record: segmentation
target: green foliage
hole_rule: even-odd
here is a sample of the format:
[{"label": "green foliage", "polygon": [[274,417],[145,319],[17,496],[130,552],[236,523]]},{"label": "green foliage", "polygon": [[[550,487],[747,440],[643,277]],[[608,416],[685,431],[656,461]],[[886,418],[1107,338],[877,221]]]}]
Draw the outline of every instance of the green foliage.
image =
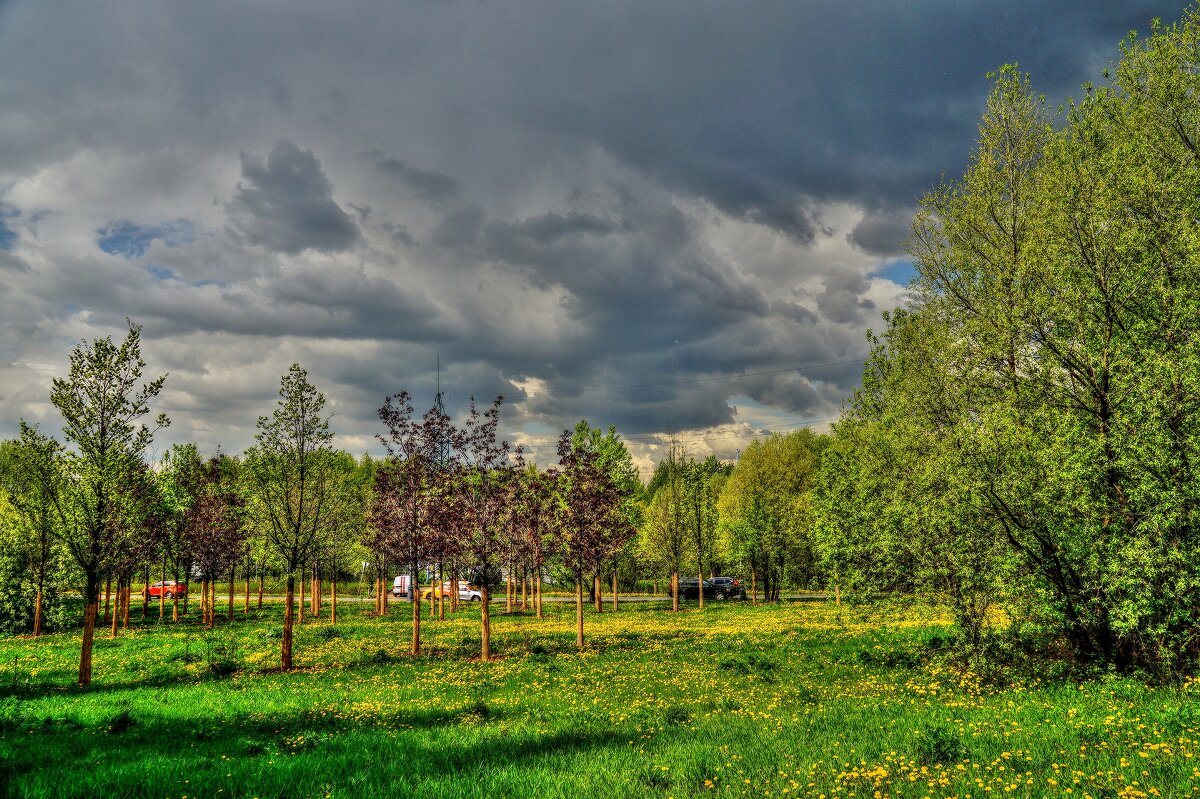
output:
[{"label": "green foliage", "polygon": [[963,178],[930,191],[914,221],[910,246],[918,271],[914,308],[891,316],[822,473],[818,515],[822,557],[835,578],[868,590],[913,587],[944,591],[968,640],[983,644],[1000,605],[1014,639],[1068,654],[1080,663],[1169,677],[1192,670],[1200,660],[1195,614],[1200,602],[1200,321],[1200,105],[1200,18],[1193,8],[1180,23],[1125,42],[1120,62],[1104,86],[1088,88],[1055,125],[1026,78],[1013,66],[995,73],[976,152]]},{"label": "green foliage", "polygon": [[818,566],[812,532],[812,493],[822,452],[828,439],[803,429],[790,433],[752,442],[744,451],[722,490],[718,503],[724,546],[732,561],[746,565],[757,576],[759,585],[769,599],[778,600],[784,582],[807,586],[816,580]]}]

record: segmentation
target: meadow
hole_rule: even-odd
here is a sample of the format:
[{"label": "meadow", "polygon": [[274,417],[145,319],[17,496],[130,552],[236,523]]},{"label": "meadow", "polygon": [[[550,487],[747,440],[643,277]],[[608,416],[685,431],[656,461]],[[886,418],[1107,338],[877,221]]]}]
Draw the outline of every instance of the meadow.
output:
[{"label": "meadow", "polygon": [[456,618],[423,623],[424,655],[409,657],[407,605],[372,619],[366,606],[340,606],[338,625],[308,620],[297,632],[297,672],[277,672],[281,609],[277,605],[206,632],[191,619],[176,625],[139,621],[114,639],[97,636],[94,685],[85,690],[73,687],[79,649],[76,634],[0,641],[0,795],[74,797],[599,797],[789,796],[794,797],[1180,797],[1200,794],[1200,682],[1153,688],[1129,679],[984,679],[937,656],[947,636],[946,621],[935,607],[880,605],[840,609],[821,602],[760,606],[713,603],[675,615],[655,603],[626,605],[617,613],[588,611],[586,651],[575,651],[572,605],[548,604],[548,619],[493,611],[494,662],[478,662],[478,608],[463,609]]}]

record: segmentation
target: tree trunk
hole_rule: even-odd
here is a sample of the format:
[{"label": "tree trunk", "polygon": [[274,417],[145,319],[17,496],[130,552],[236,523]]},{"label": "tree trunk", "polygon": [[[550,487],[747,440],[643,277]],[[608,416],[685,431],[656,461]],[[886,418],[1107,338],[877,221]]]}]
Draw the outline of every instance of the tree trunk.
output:
[{"label": "tree trunk", "polygon": [[127,630],[129,626],[129,622],[131,601],[131,597],[132,579],[130,578],[126,581],[122,597],[122,627]]},{"label": "tree trunk", "polygon": [[615,569],[612,575],[612,608],[614,612],[619,611],[618,581],[618,577]]},{"label": "tree trunk", "polygon": [[99,607],[98,586],[89,586],[88,590],[89,598],[85,613],[85,619],[78,677],[78,685],[83,688],[90,684],[92,676],[92,657],[94,634]]},{"label": "tree trunk", "polygon": [[159,606],[160,614],[159,616],[160,622],[165,619],[165,594],[166,570],[166,561],[164,559],[160,573],[160,587]]},{"label": "tree trunk", "polygon": [[148,615],[149,585],[150,568],[147,564],[144,571],[144,588],[143,595],[142,618],[146,619]]},{"label": "tree trunk", "polygon": [[420,655],[420,632],[421,610],[421,602],[416,587],[415,579],[410,582],[410,603],[412,611],[412,622],[411,653],[414,657]]},{"label": "tree trunk", "polygon": [[337,620],[336,616],[337,608],[337,584],[336,577],[333,577],[331,581],[331,625],[336,625]]},{"label": "tree trunk", "polygon": [[751,597],[752,601],[752,605],[757,605],[756,573],[752,568],[751,576],[752,586]]},{"label": "tree trunk", "polygon": [[595,610],[598,612],[603,612],[602,583],[599,572],[594,574],[593,584],[594,582],[594,594]]},{"label": "tree trunk", "polygon": [[179,621],[180,611],[180,598],[178,589],[179,587],[178,581],[176,578],[175,583],[172,587],[173,599],[173,623],[177,623]]},{"label": "tree trunk", "polygon": [[[111,610],[111,621],[110,638],[117,638],[119,609],[110,606],[109,601],[111,595],[108,589],[111,588],[111,580],[110,578],[106,592],[106,619]],[[118,593],[120,589],[120,583],[118,580]]]},{"label": "tree trunk", "polygon": [[534,589],[535,595],[534,599],[536,616],[539,620],[543,618],[542,589],[542,568],[540,564],[536,569]]},{"label": "tree trunk", "polygon": [[305,584],[306,583],[303,571],[300,572],[299,589],[299,593],[296,623],[300,625],[304,623]]},{"label": "tree trunk", "polygon": [[248,561],[244,573],[244,615],[248,616],[250,608],[250,595],[251,591],[250,582],[250,565]]},{"label": "tree trunk", "polygon": [[528,588],[528,576],[527,569],[523,566],[521,580],[521,599],[520,608],[524,613],[528,608],[528,599],[529,595]]},{"label": "tree trunk", "polygon": [[229,583],[229,598],[227,618],[231,623],[234,619],[235,609],[235,591],[236,587],[235,574],[236,569],[231,567]]},{"label": "tree trunk", "polygon": [[698,591],[699,609],[704,610],[704,588],[703,584],[704,580],[701,568],[698,571]]},{"label": "tree trunk", "polygon": [[42,622],[43,590],[39,586],[35,600],[35,611],[32,635],[34,638],[38,638],[41,632]]},{"label": "tree trunk", "polygon": [[459,593],[459,584],[457,568],[457,564],[452,561],[450,580],[452,585],[451,592],[451,612],[454,613],[458,611]]},{"label": "tree trunk", "polygon": [[[182,614],[186,616],[188,611],[190,592],[190,576],[185,574],[184,582],[183,601]],[[176,575],[176,594],[178,597],[178,575]],[[188,569],[190,572],[190,563]]]},{"label": "tree trunk", "polygon": [[[382,612],[383,615],[387,615],[388,611],[390,595],[391,592],[389,587],[386,582],[386,575],[381,581],[380,591]],[[409,589],[411,594],[412,588],[410,579],[410,585]]]},{"label": "tree trunk", "polygon": [[264,576],[262,571],[260,570],[258,577],[257,608],[257,609],[261,611],[263,607],[264,597]]},{"label": "tree trunk", "polygon": [[111,605],[110,601],[111,595],[112,581],[111,576],[106,579],[103,620],[106,624],[109,622]]},{"label": "tree trunk", "polygon": [[[439,588],[438,593],[439,597],[438,604],[438,619],[444,621],[445,617],[445,575],[443,569],[443,565],[439,562],[437,566],[438,584]],[[452,590],[456,591],[456,587]]]},{"label": "tree trunk", "polygon": [[511,565],[510,563],[506,583],[506,613],[511,614],[513,610],[514,584]]},{"label": "tree trunk", "polygon": [[679,582],[678,571],[672,573],[670,589],[672,598],[672,608],[673,612],[679,612]]},{"label": "tree trunk", "polygon": [[293,665],[292,658],[294,604],[294,593],[295,581],[294,572],[289,570],[287,578],[283,633],[281,651],[281,670],[290,671]]},{"label": "tree trunk", "polygon": [[583,590],[582,575],[577,575],[576,584],[576,618],[577,648],[581,650],[584,648],[584,622],[583,599]]},{"label": "tree trunk", "polygon": [[[490,660],[490,613],[489,609],[490,601],[489,587],[486,579],[482,581],[481,590],[482,603],[481,604],[481,660],[486,662]],[[486,577],[487,572],[486,568],[483,572]]]}]

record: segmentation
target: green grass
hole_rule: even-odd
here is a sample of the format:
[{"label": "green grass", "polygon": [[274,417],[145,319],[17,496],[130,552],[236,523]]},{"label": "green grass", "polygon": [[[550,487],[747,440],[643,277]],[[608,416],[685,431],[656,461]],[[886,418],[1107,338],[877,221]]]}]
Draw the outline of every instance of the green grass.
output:
[{"label": "green grass", "polygon": [[545,622],[525,616],[494,615],[495,663],[478,662],[478,608],[464,610],[460,619],[423,622],[426,655],[409,658],[407,606],[382,619],[368,618],[364,607],[347,606],[336,630],[323,621],[308,622],[297,633],[297,672],[277,673],[279,607],[206,633],[193,624],[148,624],[109,640],[104,632],[97,639],[93,687],[74,689],[78,636],[0,640],[0,795],[65,797],[495,797],[884,796],[1190,796],[1196,794],[1200,684],[1157,690],[1124,679],[1081,684],[1021,682],[998,688],[929,659],[945,632],[936,612],[869,608],[837,612],[826,603],[765,607],[711,603],[704,612],[670,613],[654,606],[634,605],[587,619],[588,650],[575,652],[572,605],[553,605]]}]

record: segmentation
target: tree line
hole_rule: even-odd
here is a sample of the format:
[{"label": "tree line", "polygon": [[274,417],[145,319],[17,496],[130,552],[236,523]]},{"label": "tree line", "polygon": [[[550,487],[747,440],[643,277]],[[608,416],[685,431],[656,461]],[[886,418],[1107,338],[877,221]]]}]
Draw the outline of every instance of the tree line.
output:
[{"label": "tree line", "polygon": [[[0,444],[0,617],[8,630],[39,635],[46,626],[74,625],[65,596],[73,589],[84,596],[79,685],[90,683],[93,639],[102,620],[113,637],[127,627],[138,584],[142,615],[176,623],[198,600],[202,625],[216,625],[219,586],[229,586],[226,614],[234,619],[238,574],[242,577],[243,612],[262,607],[264,574],[281,575],[286,582],[280,668],[293,668],[294,625],[308,615],[320,614],[328,593],[330,623],[337,623],[338,582],[370,567],[378,614],[388,613],[389,576],[399,570],[434,587],[437,616],[456,610],[459,580],[466,578],[481,587],[481,658],[490,659],[490,593],[506,582],[508,609],[517,601],[542,616],[542,587],[549,581],[575,588],[578,646],[583,647],[584,594],[601,607],[602,579],[610,576],[614,603],[621,587],[647,574],[668,576],[678,610],[678,575],[687,568],[700,578],[730,564],[751,569],[766,598],[775,598],[796,553],[791,541],[802,532],[784,486],[791,469],[777,458],[742,491],[738,470],[713,458],[696,462],[672,447],[646,488],[617,429],[600,430],[583,421],[559,437],[557,463],[543,470],[498,436],[502,397],[483,407],[472,401],[460,423],[450,418],[438,398],[419,416],[407,391],[388,396],[380,410],[382,459],[336,451],[324,398],[297,363],[283,376],[275,409],[257,420],[254,442],[240,457],[222,452],[205,458],[194,444],[175,445],[153,466],[145,458],[155,432],[170,423],[164,415],[145,421],[166,377],[143,379],[140,327],[131,323],[124,339],[81,342],[70,352],[68,375],[52,384],[51,401],[65,421],[61,441],[22,421],[18,438]],[[415,586],[409,591],[412,610],[411,652],[420,654],[422,611]],[[744,464],[768,463],[776,443],[750,446]],[[154,578],[165,584],[153,601],[147,588]],[[800,451],[818,439],[806,433]]]}]

